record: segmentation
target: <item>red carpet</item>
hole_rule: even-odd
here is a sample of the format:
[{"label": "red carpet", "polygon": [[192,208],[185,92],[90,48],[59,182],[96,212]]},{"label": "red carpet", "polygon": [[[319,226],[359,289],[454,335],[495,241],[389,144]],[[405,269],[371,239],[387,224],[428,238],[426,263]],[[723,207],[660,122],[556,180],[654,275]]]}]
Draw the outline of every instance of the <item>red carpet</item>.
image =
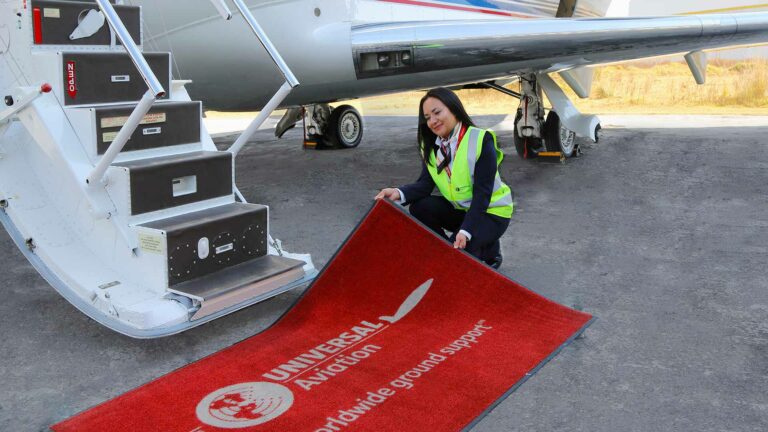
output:
[{"label": "red carpet", "polygon": [[193,432],[232,430],[269,431],[453,431],[466,428],[591,323],[591,316],[556,304],[524,288],[468,256],[420,226],[393,204],[379,201],[300,300],[272,328],[51,427],[56,431],[170,431]]}]

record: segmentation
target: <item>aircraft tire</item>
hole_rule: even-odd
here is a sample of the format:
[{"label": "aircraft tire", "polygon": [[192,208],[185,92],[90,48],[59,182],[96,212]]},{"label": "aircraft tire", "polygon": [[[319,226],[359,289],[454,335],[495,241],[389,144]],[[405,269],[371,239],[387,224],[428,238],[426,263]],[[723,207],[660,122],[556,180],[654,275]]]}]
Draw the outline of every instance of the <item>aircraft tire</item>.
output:
[{"label": "aircraft tire", "polygon": [[363,124],[362,117],[356,109],[349,105],[341,105],[332,111],[328,122],[327,137],[326,144],[339,148],[353,148],[358,146],[362,140],[363,136]]},{"label": "aircraft tire", "polygon": [[518,156],[524,159],[531,159],[538,156],[538,152],[533,148],[538,148],[537,142],[538,138],[529,138],[527,139],[519,135],[517,125],[522,117],[522,113],[519,109],[514,121],[514,129],[513,140]]},{"label": "aircraft tire", "polygon": [[576,146],[575,137],[575,133],[563,127],[558,114],[554,111],[550,111],[546,118],[544,125],[543,132],[544,141],[547,151],[554,152],[561,152],[565,158],[573,157]]}]

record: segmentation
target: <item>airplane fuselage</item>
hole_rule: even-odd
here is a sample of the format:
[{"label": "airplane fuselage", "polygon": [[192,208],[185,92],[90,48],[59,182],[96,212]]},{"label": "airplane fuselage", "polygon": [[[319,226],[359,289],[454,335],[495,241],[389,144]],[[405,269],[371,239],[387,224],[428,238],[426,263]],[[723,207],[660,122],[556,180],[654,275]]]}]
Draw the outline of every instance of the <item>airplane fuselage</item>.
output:
[{"label": "airplane fuselage", "polygon": [[[356,70],[353,47],[356,32],[366,25],[386,23],[472,19],[507,20],[555,17],[561,0],[530,1],[452,0],[438,2],[429,0],[248,0],[248,4],[257,19],[301,84],[284,101],[284,107],[362,97],[447,84],[457,84],[501,77],[498,70],[483,72],[483,65],[442,72],[438,71],[400,75],[361,78]],[[174,76],[193,80],[188,89],[192,96],[204,100],[207,108],[226,110],[260,109],[283,82],[282,76],[239,15],[229,22],[222,19],[208,0],[187,0],[181,9],[176,2],[129,1],[143,6],[145,23],[145,49],[162,51],[169,50],[175,54]],[[604,15],[612,0],[581,0],[575,3],[574,17],[595,17]]]}]

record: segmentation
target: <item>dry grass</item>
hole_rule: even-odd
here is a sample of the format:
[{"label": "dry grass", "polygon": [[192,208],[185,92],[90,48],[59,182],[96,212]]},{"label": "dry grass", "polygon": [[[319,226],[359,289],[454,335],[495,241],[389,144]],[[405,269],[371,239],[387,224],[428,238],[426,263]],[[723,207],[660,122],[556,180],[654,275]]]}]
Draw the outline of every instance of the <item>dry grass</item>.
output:
[{"label": "dry grass", "polygon": [[[413,91],[383,96],[364,98],[351,103],[359,108],[367,115],[417,115],[419,103],[425,92]],[[468,112],[473,115],[510,113],[514,112],[518,104],[516,99],[488,89],[471,89],[457,91],[458,95],[464,104]],[[517,90],[517,85],[513,85],[514,89]]]},{"label": "dry grass", "polygon": [[[581,111],[595,113],[714,114],[768,115],[768,60],[760,59],[738,61],[716,59],[709,63],[706,85],[700,86],[696,84],[686,64],[682,62],[652,63],[632,63],[607,66],[596,69],[591,99],[580,99],[557,77],[555,77]],[[353,102],[368,115],[383,115],[388,114],[415,115],[422,92],[407,92],[394,95],[367,98]],[[491,90],[460,90],[459,95],[471,114],[506,114],[514,112],[517,104],[514,99]],[[510,88],[517,90],[517,84],[511,84]]]},{"label": "dry grass", "polygon": [[710,62],[707,75],[707,83],[702,86],[696,85],[685,63],[640,64],[615,65],[597,69],[591,99],[576,101],[580,108],[587,110],[605,112],[688,113],[709,113],[768,114],[768,61],[760,59],[746,61],[716,60]]}]

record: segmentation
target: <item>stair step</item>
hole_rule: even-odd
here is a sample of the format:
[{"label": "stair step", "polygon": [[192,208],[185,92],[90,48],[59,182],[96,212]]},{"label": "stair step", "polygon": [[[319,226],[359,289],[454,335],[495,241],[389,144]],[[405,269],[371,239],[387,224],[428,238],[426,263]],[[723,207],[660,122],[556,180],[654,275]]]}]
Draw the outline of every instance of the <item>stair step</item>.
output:
[{"label": "stair step", "polygon": [[[152,149],[197,143],[201,141],[202,104],[197,101],[163,101],[154,104],[123,149],[123,153],[127,152]],[[105,153],[135,107],[135,104],[68,108],[67,113],[83,144],[92,160]]]},{"label": "stair step", "polygon": [[151,222],[137,226],[142,251],[164,254],[168,267],[167,278],[169,287],[223,270],[267,254],[268,208],[262,205],[239,203],[234,203]]},{"label": "stair step", "polygon": [[254,299],[261,296],[271,296],[273,291],[303,277],[303,261],[277,256],[267,255],[200,278],[175,285],[168,291],[197,299],[202,303],[200,308],[191,319],[196,320],[220,310],[249,299]]},{"label": "stair step", "polygon": [[169,208],[232,194],[232,154],[228,152],[199,151],[174,155],[116,163],[113,167],[122,168],[123,179],[129,182],[130,206],[130,215],[136,215]]},{"label": "stair step", "polygon": [[[33,12],[33,20],[38,19],[33,24],[38,31],[39,39],[34,40],[35,46],[54,45],[102,45],[109,46],[111,42],[111,36],[109,26],[106,22],[98,31],[91,36],[70,40],[70,36],[79,25],[79,20],[90,10],[98,10],[98,6],[93,2],[76,1],[32,0],[31,5]],[[137,45],[142,45],[141,8],[137,6],[126,6],[116,5],[114,8]]]},{"label": "stair step", "polygon": [[[147,86],[127,53],[77,52],[57,53],[61,81],[54,85],[54,91],[59,99],[67,106],[138,102],[147,90]],[[170,53],[143,53],[150,67],[166,91],[165,99],[170,98],[171,86]]]}]

